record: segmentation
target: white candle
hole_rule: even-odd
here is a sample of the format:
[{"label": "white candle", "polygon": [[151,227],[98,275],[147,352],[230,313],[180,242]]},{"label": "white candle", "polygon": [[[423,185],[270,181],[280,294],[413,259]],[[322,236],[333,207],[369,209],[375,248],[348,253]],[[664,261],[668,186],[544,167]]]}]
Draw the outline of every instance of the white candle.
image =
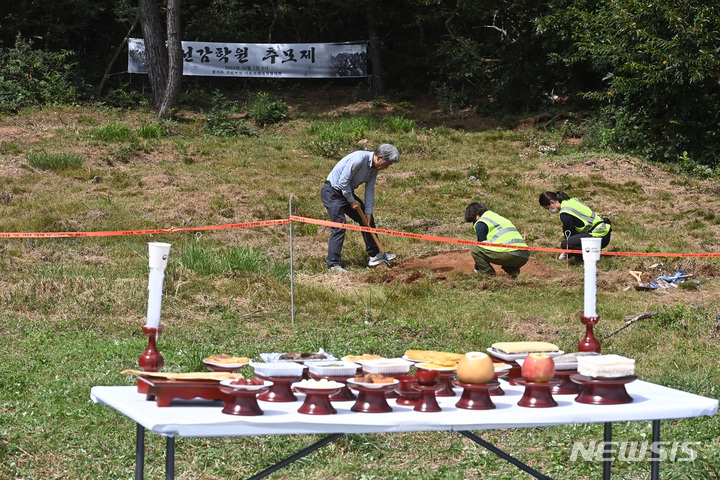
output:
[{"label": "white candle", "polygon": [[148,284],[148,289],[149,295],[148,300],[147,321],[146,326],[150,328],[158,328],[160,323],[160,316],[162,300],[162,292],[164,276],[164,271],[167,265],[168,258],[171,245],[166,243],[154,242],[149,242],[149,262],[150,270]]}]

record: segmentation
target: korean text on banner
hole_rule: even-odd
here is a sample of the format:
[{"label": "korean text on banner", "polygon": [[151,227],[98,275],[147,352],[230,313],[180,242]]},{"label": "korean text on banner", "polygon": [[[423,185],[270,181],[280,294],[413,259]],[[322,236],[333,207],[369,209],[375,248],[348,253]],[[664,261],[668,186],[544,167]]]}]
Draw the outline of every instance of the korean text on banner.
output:
[{"label": "korean text on banner", "polygon": [[[367,41],[335,43],[282,44],[257,44],[198,42],[188,42],[182,41],[184,63],[183,76],[225,76],[250,77],[307,78],[367,77],[367,64],[366,59]],[[128,40],[128,69],[129,73],[148,74],[148,67],[143,39],[132,38]]]}]

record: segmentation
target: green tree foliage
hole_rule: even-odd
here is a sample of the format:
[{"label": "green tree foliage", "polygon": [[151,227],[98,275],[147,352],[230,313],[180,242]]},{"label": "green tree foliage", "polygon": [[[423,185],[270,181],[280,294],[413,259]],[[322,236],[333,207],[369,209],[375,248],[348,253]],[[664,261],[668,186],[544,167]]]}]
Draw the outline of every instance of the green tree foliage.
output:
[{"label": "green tree foliage", "polygon": [[[248,3],[240,0],[182,0],[181,27],[183,40],[223,42],[336,42],[369,39],[370,31],[378,33],[370,48],[379,50],[382,66],[370,64],[370,74],[380,74],[387,93],[400,101],[431,93],[447,109],[471,107],[484,114],[526,113],[559,108],[551,100],[560,99],[565,109],[591,109],[596,115],[594,137],[600,145],[665,161],[695,162],[713,167],[719,164],[720,58],[720,4],[712,2],[617,0],[489,0],[484,2],[448,0],[360,0],[352,2],[333,0],[292,0]],[[27,0],[20,2],[0,2],[0,48],[4,103],[13,98],[17,107],[37,102],[58,101],[61,91],[24,96],[24,89],[17,89],[27,65],[7,62],[22,50],[28,64],[43,56],[57,60],[41,67],[56,67],[51,85],[68,85],[67,59],[74,58],[81,74],[65,92],[79,91],[84,84],[97,85],[106,66],[138,12],[135,0],[58,0],[54,2]],[[211,78],[185,81],[207,91],[262,84],[257,90],[268,89],[261,81]],[[141,91],[148,78],[118,73],[109,79],[109,90],[131,87]],[[18,33],[25,44],[12,46]],[[152,0],[164,8],[168,0]],[[28,50],[29,39],[36,37],[34,46]],[[119,61],[115,71],[126,68]]]},{"label": "green tree foliage", "polygon": [[614,0],[588,8],[580,2],[562,1],[554,3],[553,13],[538,20],[539,32],[552,32],[565,40],[565,50],[554,51],[553,59],[569,67],[583,65],[603,80],[602,87],[585,91],[585,96],[596,101],[603,116],[606,142],[624,151],[634,152],[655,160],[674,161],[685,155],[703,164],[717,166],[720,159],[720,4],[677,0],[648,2],[636,0]]},{"label": "green tree foliage", "polygon": [[76,64],[71,61],[72,51],[50,52],[34,49],[30,41],[25,41],[18,37],[15,46],[9,49],[0,49],[0,112],[15,112],[21,108],[38,104],[69,103],[76,100],[76,87],[77,79],[73,78],[72,71]]}]

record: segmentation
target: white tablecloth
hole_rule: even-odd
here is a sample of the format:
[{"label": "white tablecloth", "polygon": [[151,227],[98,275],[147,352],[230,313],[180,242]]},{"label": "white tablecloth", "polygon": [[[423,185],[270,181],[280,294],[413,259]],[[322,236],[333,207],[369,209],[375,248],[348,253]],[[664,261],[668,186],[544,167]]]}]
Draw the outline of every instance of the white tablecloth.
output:
[{"label": "white tablecloth", "polygon": [[548,408],[529,408],[516,405],[523,392],[523,387],[500,383],[506,395],[491,397],[497,408],[490,410],[469,410],[455,408],[461,391],[457,388],[458,397],[437,397],[442,412],[430,413],[416,412],[410,407],[396,405],[394,398],[387,401],[394,411],[386,413],[358,413],[351,411],[354,401],[332,402],[338,413],[333,415],[309,415],[296,413],[304,397],[298,393],[299,401],[290,403],[258,402],[265,413],[259,416],[235,416],[221,413],[223,403],[198,399],[190,401],[174,400],[169,407],[157,407],[154,401],[147,401],[144,394],[139,394],[134,386],[95,386],[91,391],[92,400],[109,406],[151,431],[165,436],[200,437],[337,433],[380,433],[443,430],[447,431],[513,428],[604,422],[656,420],[714,415],[718,409],[718,400],[708,398],[638,380],[625,386],[632,399],[633,403],[618,405],[597,405],[581,404],[574,401],[575,395],[554,395],[559,406]]}]

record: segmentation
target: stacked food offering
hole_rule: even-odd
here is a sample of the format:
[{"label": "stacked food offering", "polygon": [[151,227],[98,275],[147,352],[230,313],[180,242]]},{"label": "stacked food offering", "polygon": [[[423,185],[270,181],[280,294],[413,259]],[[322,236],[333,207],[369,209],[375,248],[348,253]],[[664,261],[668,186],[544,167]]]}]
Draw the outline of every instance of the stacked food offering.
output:
[{"label": "stacked food offering", "polygon": [[608,378],[620,378],[634,375],[635,369],[635,360],[623,356],[612,354],[607,355],[585,356],[577,357],[577,370],[580,375],[584,375],[591,378],[601,379]]}]

